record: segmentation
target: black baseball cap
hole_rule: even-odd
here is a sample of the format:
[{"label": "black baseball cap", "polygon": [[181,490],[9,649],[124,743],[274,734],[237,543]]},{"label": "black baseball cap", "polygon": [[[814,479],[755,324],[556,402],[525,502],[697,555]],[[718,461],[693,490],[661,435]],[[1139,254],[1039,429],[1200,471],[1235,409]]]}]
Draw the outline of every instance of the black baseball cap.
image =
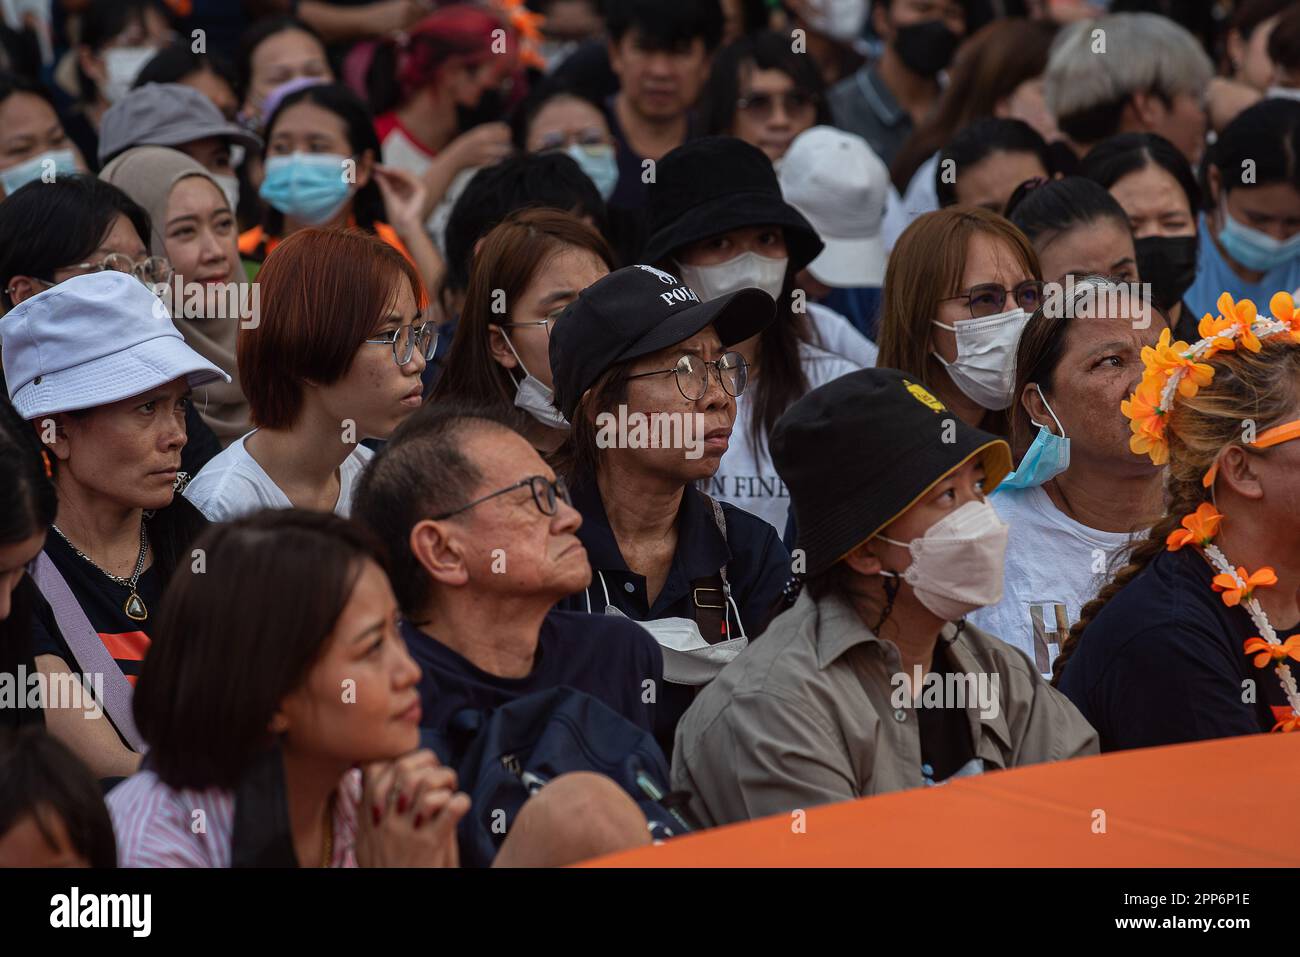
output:
[{"label": "black baseball cap", "polygon": [[582,396],[613,364],[650,354],[687,339],[712,323],[724,348],[744,340],[764,330],[775,318],[775,301],[759,288],[747,288],[705,302],[676,276],[647,265],[632,265],[616,270],[582,291],[565,309],[552,329],[549,347],[555,405],[565,417],[571,420]]},{"label": "black baseball cap", "polygon": [[985,488],[991,491],[1011,469],[1011,452],[1005,440],[966,424],[923,386],[896,369],[872,368],[849,373],[815,389],[795,402],[777,421],[770,438],[771,454],[778,473],[788,487],[798,531],[798,546],[804,551],[808,576],[824,571],[905,512],[949,474],[977,456],[985,467]]}]

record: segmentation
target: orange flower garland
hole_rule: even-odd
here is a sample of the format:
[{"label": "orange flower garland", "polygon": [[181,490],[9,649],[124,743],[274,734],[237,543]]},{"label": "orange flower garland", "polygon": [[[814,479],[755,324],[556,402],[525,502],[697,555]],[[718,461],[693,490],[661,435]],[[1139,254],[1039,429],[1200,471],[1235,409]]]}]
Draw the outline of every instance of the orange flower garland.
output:
[{"label": "orange flower garland", "polygon": [[[1141,354],[1145,370],[1140,382],[1129,398],[1121,402],[1121,412],[1130,420],[1130,449],[1136,454],[1147,455],[1155,466],[1168,462],[1168,413],[1179,397],[1192,398],[1213,380],[1214,368],[1208,362],[1216,353],[1241,348],[1258,353],[1264,339],[1282,335],[1300,343],[1300,314],[1290,293],[1280,292],[1269,299],[1270,316],[1258,317],[1255,304],[1247,299],[1236,301],[1225,291],[1217,301],[1220,316],[1205,315],[1197,326],[1201,339],[1192,344],[1174,340],[1169,329],[1163,330],[1155,347],[1144,347]],[[1272,730],[1283,732],[1300,731],[1300,692],[1288,661],[1300,661],[1300,634],[1281,642],[1254,596],[1255,589],[1277,584],[1275,571],[1267,566],[1249,574],[1243,566],[1234,567],[1213,543],[1224,517],[1211,502],[1203,502],[1166,537],[1166,548],[1173,552],[1190,545],[1200,550],[1217,572],[1211,583],[1227,607],[1242,607],[1262,633],[1245,641],[1244,651],[1259,669],[1272,663],[1290,705],[1290,714],[1279,719]],[[1212,465],[1202,484],[1211,489],[1218,469]]]}]

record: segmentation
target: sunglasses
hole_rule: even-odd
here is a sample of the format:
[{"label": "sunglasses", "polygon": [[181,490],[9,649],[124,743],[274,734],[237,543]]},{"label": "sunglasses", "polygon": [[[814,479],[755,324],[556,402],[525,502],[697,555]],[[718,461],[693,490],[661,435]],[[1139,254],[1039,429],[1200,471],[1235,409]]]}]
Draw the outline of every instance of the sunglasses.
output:
[{"label": "sunglasses", "polygon": [[737,101],[737,109],[750,115],[760,122],[770,119],[778,103],[778,101],[785,116],[806,115],[815,108],[816,100],[813,94],[798,89],[777,94],[767,93],[754,93],[740,97]]},{"label": "sunglasses", "polygon": [[1017,305],[1027,313],[1031,313],[1038,309],[1043,300],[1044,282],[1039,280],[1027,280],[1009,290],[1001,285],[994,283],[977,284],[964,293],[938,300],[942,302],[964,299],[968,300],[971,318],[984,318],[1004,312],[1004,306],[1008,292],[1012,295]]}]

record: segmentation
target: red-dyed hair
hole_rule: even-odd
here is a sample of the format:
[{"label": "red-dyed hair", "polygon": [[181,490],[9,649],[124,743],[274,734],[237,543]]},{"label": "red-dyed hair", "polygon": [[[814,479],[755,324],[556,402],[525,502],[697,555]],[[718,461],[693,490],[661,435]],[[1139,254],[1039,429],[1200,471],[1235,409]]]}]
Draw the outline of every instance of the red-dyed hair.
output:
[{"label": "red-dyed hair", "polygon": [[260,320],[254,328],[240,328],[237,340],[237,361],[242,385],[250,406],[252,422],[259,427],[282,429],[292,427],[301,412],[303,380],[327,385],[343,378],[363,340],[375,333],[385,323],[403,281],[408,282],[416,303],[425,301],[421,281],[412,263],[387,243],[359,230],[309,228],[297,231],[276,246],[258,272]]},{"label": "red-dyed hair", "polygon": [[479,7],[459,4],[442,8],[428,15],[409,31],[407,42],[399,48],[396,76],[401,99],[405,101],[421,89],[435,82],[439,69],[450,60],[459,59],[473,63],[485,60],[493,55],[491,48],[494,30],[505,29],[508,49],[513,49],[516,37],[513,29],[491,12]]}]

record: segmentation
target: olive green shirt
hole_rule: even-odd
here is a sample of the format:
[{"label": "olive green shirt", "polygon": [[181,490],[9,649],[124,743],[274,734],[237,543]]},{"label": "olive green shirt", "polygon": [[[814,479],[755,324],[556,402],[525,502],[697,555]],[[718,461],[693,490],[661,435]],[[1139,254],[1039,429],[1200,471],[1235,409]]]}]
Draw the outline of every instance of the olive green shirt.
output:
[{"label": "olive green shirt", "polygon": [[[923,785],[920,730],[896,644],[873,635],[850,604],[832,595],[815,601],[805,589],[794,606],[775,619],[766,631],[702,690],[677,726],[672,772],[672,788],[692,793],[691,807],[705,824],[712,826]],[[964,673],[961,691],[953,681],[944,703],[965,708],[975,754],[987,771],[1098,753],[1098,735],[1068,699],[1050,687],[1024,653],[968,624],[960,630],[947,623],[939,638],[955,671]],[[974,690],[983,681],[984,696]]]}]

